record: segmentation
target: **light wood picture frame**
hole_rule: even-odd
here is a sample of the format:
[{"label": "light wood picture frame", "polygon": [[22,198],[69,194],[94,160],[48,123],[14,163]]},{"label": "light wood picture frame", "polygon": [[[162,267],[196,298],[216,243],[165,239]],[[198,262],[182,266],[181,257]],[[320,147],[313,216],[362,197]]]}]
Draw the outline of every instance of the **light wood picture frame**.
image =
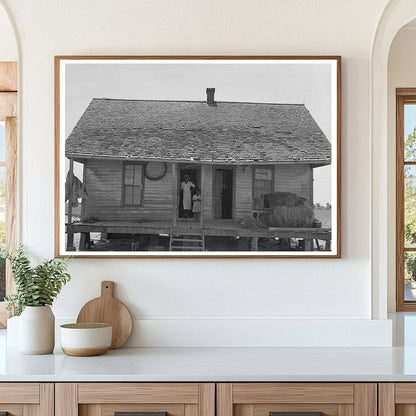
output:
[{"label": "light wood picture frame", "polygon": [[55,56],[55,134],[56,138],[55,235],[55,253],[58,258],[69,254],[81,257],[210,258],[214,257],[237,258],[339,258],[341,254],[341,57],[335,56]]}]

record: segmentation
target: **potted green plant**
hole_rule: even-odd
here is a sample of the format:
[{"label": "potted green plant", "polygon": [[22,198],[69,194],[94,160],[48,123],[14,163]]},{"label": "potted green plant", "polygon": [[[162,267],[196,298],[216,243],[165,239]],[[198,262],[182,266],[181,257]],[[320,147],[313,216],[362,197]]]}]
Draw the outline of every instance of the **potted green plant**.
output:
[{"label": "potted green plant", "polygon": [[63,287],[70,279],[68,268],[67,258],[47,260],[33,267],[23,246],[19,246],[15,251],[6,253],[6,257],[10,262],[14,280],[16,284],[16,293],[5,297],[9,309],[13,309],[15,315],[19,316],[19,351],[27,354],[44,354],[51,353],[54,348],[54,341],[55,319],[51,307],[53,302]]}]

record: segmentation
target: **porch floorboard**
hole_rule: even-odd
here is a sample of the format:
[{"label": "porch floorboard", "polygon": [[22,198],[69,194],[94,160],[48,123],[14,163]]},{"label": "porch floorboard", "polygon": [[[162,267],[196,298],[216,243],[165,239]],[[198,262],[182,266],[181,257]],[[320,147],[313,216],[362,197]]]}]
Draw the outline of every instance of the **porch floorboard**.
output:
[{"label": "porch floorboard", "polygon": [[[178,233],[195,232],[201,232],[201,226],[199,222],[195,221],[177,221],[176,227],[173,227],[172,221],[156,220],[150,221],[97,221],[93,223],[73,223],[67,225],[67,233],[74,233],[105,232],[107,233],[133,234],[169,234],[173,231]],[[331,229],[315,228],[257,228],[244,226],[238,222],[233,220],[224,220],[208,220],[204,222],[203,227],[205,236],[230,236],[272,238],[297,238],[312,239],[331,240]]]}]

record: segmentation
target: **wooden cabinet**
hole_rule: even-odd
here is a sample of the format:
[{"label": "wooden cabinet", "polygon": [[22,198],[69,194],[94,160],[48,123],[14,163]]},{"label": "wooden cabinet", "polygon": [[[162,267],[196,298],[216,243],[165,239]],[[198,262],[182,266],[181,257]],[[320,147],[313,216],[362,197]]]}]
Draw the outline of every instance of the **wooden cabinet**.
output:
[{"label": "wooden cabinet", "polygon": [[54,416],[54,385],[51,383],[0,383],[0,415],[15,416]]},{"label": "wooden cabinet", "polygon": [[219,383],[217,387],[216,403],[218,416],[280,416],[278,412],[287,416],[316,416],[320,415],[325,416],[377,416],[377,383]]},{"label": "wooden cabinet", "polygon": [[125,412],[133,416],[137,411],[140,416],[155,416],[155,413],[165,413],[169,416],[215,416],[215,383],[56,383],[55,388],[55,416],[113,416],[117,413]]},{"label": "wooden cabinet", "polygon": [[117,415],[162,416],[400,416],[416,416],[416,382],[407,383],[250,383],[108,383],[0,383],[0,415],[17,416],[113,416]]}]

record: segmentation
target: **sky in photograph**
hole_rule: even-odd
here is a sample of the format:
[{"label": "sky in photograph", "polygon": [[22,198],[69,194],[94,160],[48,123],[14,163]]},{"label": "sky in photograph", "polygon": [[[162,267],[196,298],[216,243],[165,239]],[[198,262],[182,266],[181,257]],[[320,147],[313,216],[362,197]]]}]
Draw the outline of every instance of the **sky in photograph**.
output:
[{"label": "sky in photograph", "polygon": [[[269,62],[253,63],[205,62],[155,63],[133,64],[123,60],[115,63],[86,63],[78,60],[78,63],[68,63],[65,67],[65,133],[67,137],[93,98],[107,98],[157,100],[206,101],[206,87],[215,87],[215,101],[274,103],[291,103],[304,104],[329,140],[333,142],[331,120],[331,65],[327,63],[298,63],[276,64]],[[331,201],[331,173],[330,166],[314,169],[314,202],[326,203]]]}]

